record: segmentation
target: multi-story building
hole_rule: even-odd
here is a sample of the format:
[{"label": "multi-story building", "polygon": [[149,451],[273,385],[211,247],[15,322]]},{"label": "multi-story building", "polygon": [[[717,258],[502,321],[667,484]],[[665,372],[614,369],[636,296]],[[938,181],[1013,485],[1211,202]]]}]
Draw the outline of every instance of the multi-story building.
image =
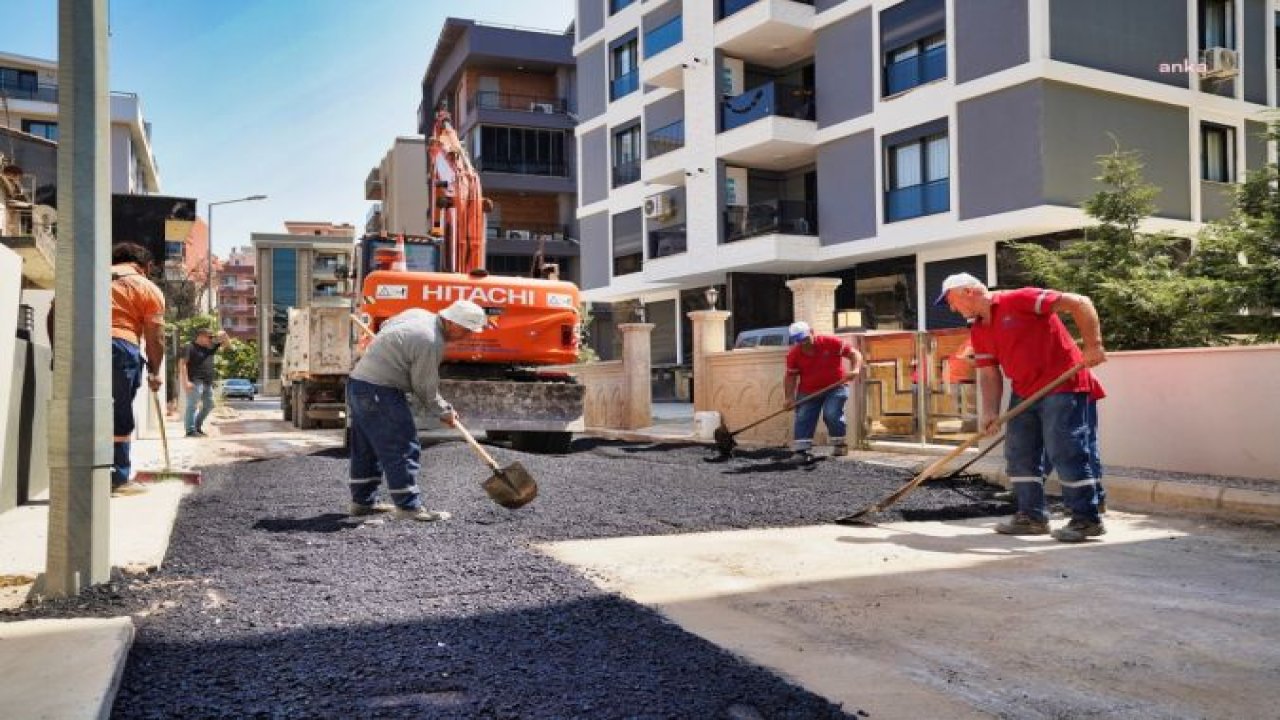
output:
[{"label": "multi-story building", "polygon": [[428,204],[426,139],[421,137],[397,137],[377,168],[372,169],[366,179],[366,200],[378,201],[366,222],[366,232],[379,235],[395,235],[426,236],[428,232]]},{"label": "multi-story building", "polygon": [[220,325],[230,336],[247,341],[258,341],[258,331],[256,265],[256,254],[251,247],[232,248],[227,259],[222,262],[218,270],[218,289]]},{"label": "multi-story building", "polygon": [[279,393],[280,364],[288,328],[288,308],[318,305],[350,306],[352,294],[349,272],[353,265],[354,225],[323,222],[292,222],[285,222],[286,233],[251,233],[251,242],[256,258],[257,334],[262,366],[259,380],[266,393]]},{"label": "multi-story building", "polygon": [[[438,110],[447,108],[479,174],[485,197],[493,204],[488,214],[486,267],[496,274],[529,275],[536,253],[558,266],[560,279],[577,281],[579,251],[575,230],[575,192],[573,146],[575,76],[572,32],[553,32],[492,25],[449,17],[444,24],[423,80],[418,126],[423,136],[429,136]],[[392,224],[385,224],[389,232],[399,231]],[[384,219],[388,209],[384,200]]]},{"label": "multi-story building", "polygon": [[1005,244],[1012,239],[1061,244],[1089,223],[1079,204],[1099,189],[1097,157],[1119,148],[1141,152],[1147,179],[1162,189],[1152,226],[1191,236],[1202,223],[1227,214],[1232,185],[1270,158],[1263,115],[1276,101],[1276,8],[1265,0],[741,0],[693,1],[577,0],[579,209],[584,297],[614,304],[614,319],[630,321],[638,304],[654,328],[654,362],[686,362],[690,334],[684,313],[706,307],[703,290],[714,285],[732,313],[733,331],[784,324],[792,318],[787,278],[816,275],[840,277],[836,306],[869,328],[939,328],[960,320],[930,303],[946,274],[964,270],[997,285],[1017,281]]}]

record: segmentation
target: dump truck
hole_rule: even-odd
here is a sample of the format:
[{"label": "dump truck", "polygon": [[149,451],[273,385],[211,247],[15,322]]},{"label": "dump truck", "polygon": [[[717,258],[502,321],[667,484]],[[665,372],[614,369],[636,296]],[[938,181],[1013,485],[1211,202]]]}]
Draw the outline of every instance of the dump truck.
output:
[{"label": "dump truck", "polygon": [[300,308],[290,308],[288,312],[288,328],[281,368],[281,404],[284,420],[292,422],[298,429],[312,429],[324,424],[339,428],[344,424],[346,416],[345,393],[346,382],[353,365],[353,346],[352,327],[349,307],[311,306]]}]

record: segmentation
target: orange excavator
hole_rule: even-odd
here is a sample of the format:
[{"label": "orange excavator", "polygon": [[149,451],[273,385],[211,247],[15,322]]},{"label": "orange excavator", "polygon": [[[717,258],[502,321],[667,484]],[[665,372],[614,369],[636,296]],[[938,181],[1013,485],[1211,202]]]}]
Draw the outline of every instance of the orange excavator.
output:
[{"label": "orange excavator", "polygon": [[[483,427],[491,438],[510,438],[518,449],[547,452],[567,452],[572,434],[583,430],[584,389],[569,373],[551,368],[576,362],[579,347],[580,295],[575,284],[551,279],[491,275],[484,269],[487,201],[483,196],[480,180],[445,110],[437,113],[427,146],[430,223],[429,236],[363,237],[359,249],[357,316],[374,333],[387,319],[410,307],[438,311],[459,299],[471,300],[487,310],[490,328],[462,342],[449,344],[441,371],[441,392],[470,426]],[[421,426],[433,427],[429,414],[419,413]],[[358,348],[370,341],[366,334]]]}]

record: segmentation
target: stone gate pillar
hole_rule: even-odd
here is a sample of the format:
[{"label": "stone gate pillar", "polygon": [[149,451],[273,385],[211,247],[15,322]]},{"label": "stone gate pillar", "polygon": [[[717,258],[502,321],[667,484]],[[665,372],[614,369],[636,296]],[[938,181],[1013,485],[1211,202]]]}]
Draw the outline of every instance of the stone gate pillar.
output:
[{"label": "stone gate pillar", "polygon": [[617,326],[622,333],[622,354],[624,379],[623,386],[623,396],[625,405],[623,425],[624,429],[638,429],[652,424],[651,355],[651,333],[656,325],[649,323],[624,323]]},{"label": "stone gate pillar", "polygon": [[712,382],[707,355],[716,352],[721,352],[727,349],[726,322],[731,315],[730,311],[714,310],[702,310],[686,313],[693,325],[693,399],[695,412],[711,410]]},{"label": "stone gate pillar", "polygon": [[793,292],[793,320],[807,322],[815,333],[833,333],[835,329],[835,290],[842,282],[840,278],[812,277],[792,279],[786,282],[787,287]]}]

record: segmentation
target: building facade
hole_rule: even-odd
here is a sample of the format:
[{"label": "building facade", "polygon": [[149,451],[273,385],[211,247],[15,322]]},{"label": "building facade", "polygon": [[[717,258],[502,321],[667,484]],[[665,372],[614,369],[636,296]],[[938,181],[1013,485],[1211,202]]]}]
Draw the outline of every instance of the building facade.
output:
[{"label": "building facade", "polygon": [[588,300],[612,303],[619,320],[631,320],[638,305],[654,328],[654,362],[688,362],[687,311],[706,308],[704,289],[716,286],[736,332],[790,321],[789,277],[823,275],[841,278],[835,308],[857,326],[911,329],[944,328],[960,320],[928,303],[947,274],[966,270],[996,286],[1017,280],[1004,245],[1012,239],[1061,244],[1089,223],[1079,204],[1099,189],[1097,157],[1119,148],[1141,152],[1147,179],[1162,189],[1150,226],[1186,235],[1229,211],[1232,186],[1270,159],[1263,114],[1276,103],[1276,9],[1269,0],[744,0],[692,1],[577,0],[579,208],[583,287]]},{"label": "building facade", "polygon": [[218,272],[219,324],[230,336],[241,340],[258,342],[257,286],[256,275],[256,254],[251,247],[232,248],[227,259],[221,263]]},{"label": "building facade", "polygon": [[574,116],[576,85],[572,33],[519,29],[448,17],[445,22],[423,80],[418,126],[424,137],[430,135],[437,110],[447,109],[479,175],[486,198],[493,204],[488,214],[486,266],[494,274],[529,275],[536,254],[557,266],[560,279],[578,281],[579,249],[575,227]]},{"label": "building facade", "polygon": [[366,223],[366,232],[378,235],[392,235],[399,234],[425,237],[428,233],[428,201],[426,139],[421,137],[397,137],[379,165],[371,170],[366,180],[366,199],[378,202]]},{"label": "building facade", "polygon": [[279,392],[280,365],[288,326],[288,309],[317,305],[350,306],[352,297],[349,274],[353,261],[355,227],[351,225],[322,222],[285,222],[286,233],[251,233],[251,241],[257,270],[256,281],[257,334],[261,360],[260,385],[267,394]]}]

